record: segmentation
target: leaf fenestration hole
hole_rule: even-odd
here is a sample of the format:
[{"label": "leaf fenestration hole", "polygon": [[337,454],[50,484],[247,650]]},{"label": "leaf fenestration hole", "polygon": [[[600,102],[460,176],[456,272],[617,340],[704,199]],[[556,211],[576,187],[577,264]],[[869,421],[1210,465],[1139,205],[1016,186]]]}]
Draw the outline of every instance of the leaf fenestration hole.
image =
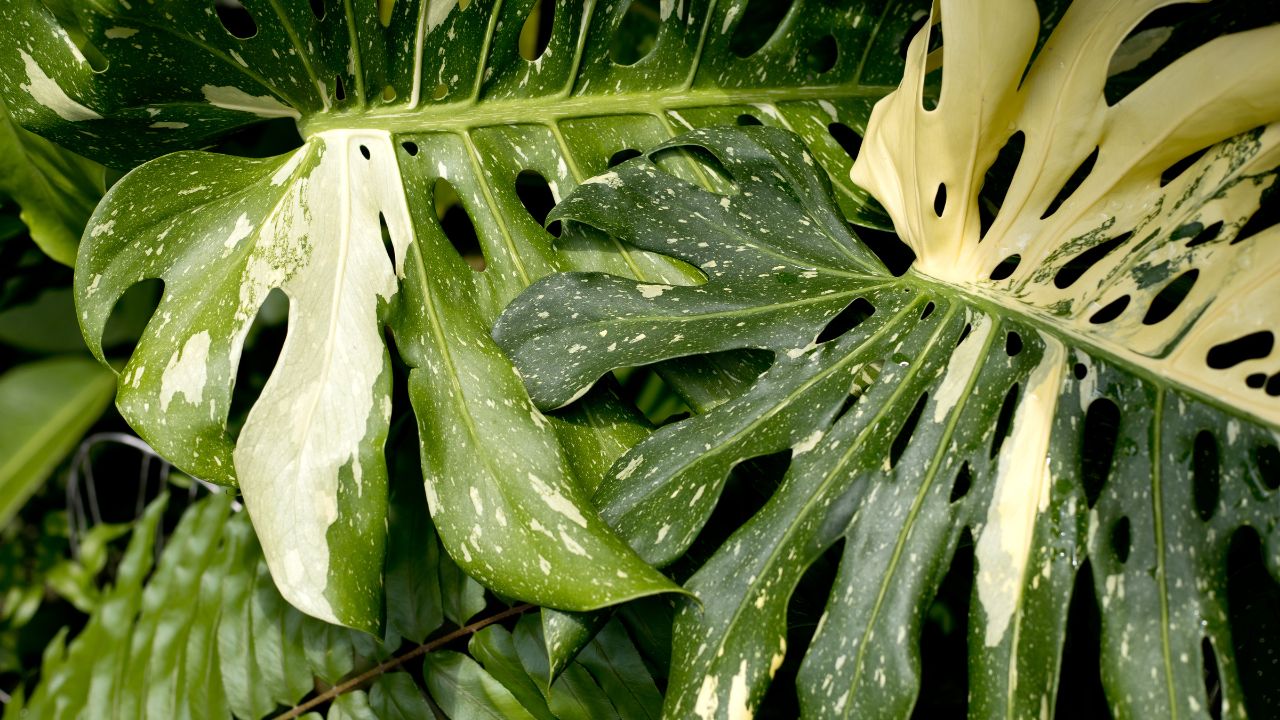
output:
[{"label": "leaf fenestration hole", "polygon": [[843,335],[859,325],[875,313],[875,307],[864,298],[859,297],[846,306],[839,314],[832,318],[819,334],[815,342],[821,344],[835,339]]},{"label": "leaf fenestration hole", "polygon": [[1060,289],[1066,289],[1072,285],[1107,255],[1129,239],[1133,233],[1127,232],[1117,237],[1101,242],[1089,249],[1079,253],[1061,267],[1054,276],[1054,285]]},{"label": "leaf fenestration hole", "polygon": [[406,141],[401,144],[406,153],[411,156],[416,156],[419,151],[419,146],[414,142],[410,141]]},{"label": "leaf fenestration hole", "polygon": [[476,272],[482,272],[486,267],[486,260],[483,254],[475,228],[456,191],[450,183],[443,178],[437,178],[434,187],[434,198],[437,217],[442,230],[463,260]]},{"label": "leaf fenestration hole", "polygon": [[233,36],[240,39],[248,39],[254,37],[258,30],[256,23],[249,12],[239,0],[215,0],[214,5],[215,11],[219,20],[226,31]]},{"label": "leaf fenestration hole", "polygon": [[1021,159],[1025,144],[1025,133],[1019,129],[1008,139],[985,174],[978,198],[978,206],[980,222],[980,240],[985,237],[1004,202],[1010,185]]},{"label": "leaf fenestration hole", "polygon": [[967,495],[972,483],[972,473],[968,462],[966,461],[962,465],[953,482],[950,494],[949,501],[954,503],[962,499]]},{"label": "leaf fenestration hole", "polygon": [[1090,559],[1085,559],[1075,574],[1068,611],[1064,636],[1059,684],[1053,718],[1109,718],[1112,713],[1107,701],[1101,677],[1101,664],[1097,661],[1102,655],[1100,639],[1102,634],[1101,615]]},{"label": "leaf fenestration hole", "polygon": [[730,49],[738,58],[747,58],[764,48],[772,37],[776,35],[784,19],[794,4],[794,0],[748,0],[745,8],[735,26],[729,42]]},{"label": "leaf fenestration hole", "polygon": [[994,459],[998,454],[1009,432],[1013,417],[1017,404],[1020,388],[1019,383],[1014,383],[1008,391],[1003,401],[994,430],[989,456]]},{"label": "leaf fenestration hole", "polygon": [[1177,240],[1186,237],[1190,237],[1184,247],[1192,248],[1212,242],[1218,238],[1224,226],[1223,221],[1217,221],[1205,228],[1200,222],[1190,223],[1179,228],[1171,235],[1171,239]]},{"label": "leaf fenestration hole", "polygon": [[1269,331],[1260,331],[1247,334],[1227,342],[1221,343],[1214,346],[1207,352],[1206,363],[1212,369],[1228,369],[1246,361],[1265,358],[1270,355],[1274,347],[1274,334]]},{"label": "leaf fenestration hole", "polygon": [[1267,545],[1252,526],[1244,525],[1232,535],[1227,553],[1225,573],[1227,615],[1230,629],[1232,663],[1244,700],[1243,716],[1258,718],[1274,717],[1274,709],[1280,706],[1280,683],[1275,682],[1276,647],[1280,647],[1280,613],[1275,612],[1280,605],[1280,585],[1268,570]]},{"label": "leaf fenestration hole", "polygon": [[535,222],[540,226],[545,226],[547,216],[556,203],[554,196],[548,182],[541,174],[534,170],[524,170],[518,174],[515,183],[515,191],[522,204]]},{"label": "leaf fenestration hole", "polygon": [[1259,207],[1239,231],[1231,242],[1232,245],[1242,242],[1275,225],[1280,222],[1280,193],[1276,188],[1280,186],[1274,184],[1264,192]]},{"label": "leaf fenestration hole", "polygon": [[747,113],[737,115],[736,124],[739,126],[762,126],[763,124],[761,120],[754,115]]},{"label": "leaf fenestration hole", "polygon": [[1246,386],[1252,389],[1258,389],[1263,388],[1268,381],[1268,376],[1264,373],[1250,373],[1245,380]]},{"label": "leaf fenestration hole", "polygon": [[381,237],[392,268],[397,268],[395,253],[395,248],[384,213],[380,212],[378,213]]},{"label": "leaf fenestration hole", "polygon": [[608,162],[608,167],[612,168],[628,160],[641,156],[641,152],[633,148],[623,148],[612,155]]},{"label": "leaf fenestration hole", "polygon": [[[930,604],[920,621],[920,688],[911,718],[952,718],[958,710],[961,714],[968,703],[970,681],[966,662],[970,607],[975,575],[975,546],[971,530],[966,526],[960,534],[954,554]],[[914,645],[916,641],[908,635],[903,640]]]},{"label": "leaf fenestration hole", "polygon": [[929,17],[928,13],[922,13],[919,17],[914,20],[908,28],[899,42],[898,52],[900,59],[906,60],[910,44],[915,37],[925,26],[929,21]]},{"label": "leaf fenestration hole", "polygon": [[967,322],[958,338],[956,344],[957,347],[963,343],[967,338],[970,334],[972,330],[972,324]]},{"label": "leaf fenestration hole", "polygon": [[317,20],[323,20],[326,14],[325,0],[309,0],[311,9],[314,15]]},{"label": "leaf fenestration hole", "polygon": [[612,38],[610,49],[610,57],[615,64],[622,66],[634,65],[648,56],[656,45],[660,28],[660,8],[657,0],[631,0],[626,6],[621,20]]},{"label": "leaf fenestration hole", "polygon": [[809,49],[806,59],[809,69],[819,74],[827,73],[836,65],[839,55],[839,47],[834,35],[828,34],[814,43]]},{"label": "leaf fenestration hole", "polygon": [[361,154],[365,160],[371,159],[371,155],[368,147],[364,145],[360,145],[359,148]]},{"label": "leaf fenestration hole", "polygon": [[1020,263],[1021,259],[1020,254],[1015,253],[1003,259],[992,271],[989,278],[994,281],[1000,281],[1006,279],[1012,275]]},{"label": "leaf fenestration hole", "polygon": [[839,122],[833,122],[828,125],[828,132],[851,159],[856,159],[859,153],[862,142],[862,136],[846,124]]},{"label": "leaf fenestration hole", "polygon": [[926,305],[920,317],[921,321],[927,319],[935,311],[936,307],[935,303],[931,301],[926,304]]},{"label": "leaf fenestration hole", "polygon": [[945,183],[940,183],[935,194],[933,205],[934,212],[937,217],[942,217],[945,211],[946,206],[947,194]]},{"label": "leaf fenestration hole", "polygon": [[[116,300],[104,326],[103,336],[98,341],[115,346],[127,346],[131,348],[136,345],[162,300],[164,289],[164,282],[158,278],[149,278],[133,284]],[[111,349],[104,345],[104,349]]]},{"label": "leaf fenestration hole", "polygon": [[257,401],[266,383],[277,364],[287,336],[290,305],[289,297],[280,288],[273,288],[261,304],[245,337],[244,347],[236,373],[228,414],[228,431],[233,438],[237,438],[249,411]]},{"label": "leaf fenestration hole", "polygon": [[1096,146],[1091,153],[1075,170],[1042,214],[1041,219],[1046,219],[1053,215],[1060,207],[1079,187],[1091,172],[1098,158],[1099,150]]},{"label": "leaf fenestration hole", "polygon": [[341,75],[335,75],[335,99],[340,102],[345,100],[347,96],[344,81]]},{"label": "leaf fenestration hole", "polygon": [[1179,160],[1171,165],[1162,172],[1160,179],[1160,187],[1164,187],[1178,177],[1203,156],[1208,148],[1206,147],[1192,153]]},{"label": "leaf fenestration hole", "polygon": [[889,468],[893,469],[907,448],[917,426],[928,399],[928,392],[922,394],[891,444],[889,458]]},{"label": "leaf fenestration hole", "polygon": [[1255,462],[1260,480],[1265,488],[1272,491],[1280,489],[1280,451],[1274,444],[1264,444],[1255,448]]},{"label": "leaf fenestration hole", "polygon": [[1110,474],[1119,431],[1120,414],[1118,407],[1111,399],[1103,397],[1093,400],[1086,411],[1081,444],[1081,479],[1088,507],[1093,508],[1105,485]]},{"label": "leaf fenestration hole", "polygon": [[1077,380],[1082,380],[1088,375],[1088,368],[1082,363],[1075,363],[1073,367],[1073,374]]},{"label": "leaf fenestration hole", "polygon": [[1152,301],[1143,319],[1143,325],[1154,325],[1168,318],[1183,302],[1193,287],[1198,277],[1199,271],[1193,268],[1181,274],[1159,291]]},{"label": "leaf fenestration hole", "polygon": [[1280,396],[1280,372],[1277,372],[1268,379],[1265,386],[1265,392],[1270,396],[1275,397]]},{"label": "leaf fenestration hole", "polygon": [[1193,495],[1197,513],[1201,520],[1207,521],[1213,516],[1218,504],[1220,492],[1220,471],[1218,445],[1215,436],[1207,430],[1200,430],[1194,440],[1192,458]]},{"label": "leaf fenestration hole", "polygon": [[1111,322],[1120,316],[1130,303],[1130,296],[1126,294],[1112,301],[1092,315],[1089,319],[1090,324],[1103,324]]},{"label": "leaf fenestration hole", "polygon": [[536,61],[542,56],[549,44],[553,30],[555,10],[555,3],[550,0],[536,0],[522,28],[518,43],[520,55],[527,61]]},{"label": "leaf fenestration hole", "polygon": [[1020,335],[1015,331],[1010,331],[1006,336],[1005,350],[1007,355],[1011,357],[1018,355],[1023,350],[1023,342]]},{"label": "leaf fenestration hole", "polygon": [[1110,539],[1112,548],[1117,560],[1122,564],[1126,563],[1130,554],[1131,548],[1131,524],[1128,516],[1123,516],[1113,525]]}]

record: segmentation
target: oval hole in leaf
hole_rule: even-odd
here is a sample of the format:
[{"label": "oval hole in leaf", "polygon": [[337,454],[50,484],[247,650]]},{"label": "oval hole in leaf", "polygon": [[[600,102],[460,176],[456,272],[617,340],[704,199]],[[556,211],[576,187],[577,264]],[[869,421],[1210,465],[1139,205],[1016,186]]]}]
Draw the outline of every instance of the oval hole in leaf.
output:
[{"label": "oval hole in leaf", "polygon": [[926,304],[924,309],[921,314],[920,319],[924,320],[931,316],[936,309],[936,305],[931,301]]},{"label": "oval hole in leaf", "polygon": [[[776,489],[781,478],[785,476],[792,462],[793,451],[789,448],[782,451],[749,459],[737,464],[730,472],[713,512],[693,543],[687,557],[709,557],[712,551],[722,546],[735,530],[750,521],[767,503]],[[687,560],[677,561],[677,568]]]},{"label": "oval hole in leaf", "polygon": [[326,14],[325,0],[309,0],[311,9],[314,15],[317,20],[323,20]]},{"label": "oval hole in leaf", "polygon": [[1120,415],[1118,407],[1110,398],[1097,398],[1090,404],[1086,413],[1081,444],[1081,479],[1088,507],[1093,508],[1110,475],[1119,429]]},{"label": "oval hole in leaf", "polygon": [[933,204],[934,213],[939,218],[943,216],[946,206],[947,194],[945,182],[938,185]]},{"label": "oval hole in leaf", "polygon": [[966,496],[972,484],[972,473],[968,462],[966,460],[962,465],[953,482],[949,499],[951,503],[955,503]]},{"label": "oval hole in leaf", "polygon": [[1198,269],[1189,269],[1167,284],[1153,299],[1143,319],[1144,325],[1153,325],[1166,319],[1179,307],[1194,286],[1199,274]]},{"label": "oval hole in leaf", "polygon": [[1112,321],[1119,317],[1127,307],[1130,301],[1130,296],[1126,294],[1112,301],[1092,315],[1089,319],[1090,324],[1104,324]]},{"label": "oval hole in leaf", "polygon": [[747,58],[764,48],[772,37],[776,34],[784,19],[794,3],[793,0],[747,0],[745,9],[736,23],[729,44],[731,51],[740,58]]},{"label": "oval hole in leaf", "polygon": [[1101,617],[1090,559],[1086,559],[1076,572],[1068,608],[1055,713],[1054,718],[1109,718],[1111,714],[1102,682],[1100,657]]},{"label": "oval hole in leaf", "polygon": [[526,60],[531,62],[537,60],[542,56],[549,44],[553,32],[555,3],[548,0],[536,0],[522,28],[518,43],[520,55]]},{"label": "oval hole in leaf", "polygon": [[359,145],[359,149],[362,156],[365,160],[370,160],[371,156],[370,152],[367,146],[363,145]]},{"label": "oval hole in leaf", "polygon": [[341,75],[335,75],[335,99],[340,102],[345,100],[347,96],[344,81]]},{"label": "oval hole in leaf", "polygon": [[642,153],[638,150],[631,148],[625,148],[618,151],[611,156],[608,162],[608,167],[612,168],[626,161],[640,156]]},{"label": "oval hole in leaf", "polygon": [[1268,376],[1264,373],[1252,373],[1246,377],[1245,382],[1247,386],[1253,389],[1263,388],[1268,381]]},{"label": "oval hole in leaf", "polygon": [[230,404],[228,420],[228,431],[233,438],[237,438],[249,411],[256,402],[278,361],[287,335],[290,304],[288,296],[278,288],[272,288],[259,308],[245,338],[244,347],[238,366]]},{"label": "oval hole in leaf", "polygon": [[994,281],[998,281],[1006,279],[1011,276],[1018,266],[1021,260],[1020,254],[1015,253],[1003,259],[992,271],[989,278]]},{"label": "oval hole in leaf", "polygon": [[966,323],[956,342],[957,347],[963,343],[969,336],[972,330],[972,323]]},{"label": "oval hole in leaf", "polygon": [[136,283],[127,289],[116,301],[104,327],[103,336],[99,339],[106,351],[116,347],[127,347],[131,349],[141,337],[160,303],[164,292],[164,282],[157,278],[150,278]]},{"label": "oval hole in leaf", "polygon": [[[840,536],[816,561],[807,568],[789,597],[786,613],[786,648],[808,648],[825,609],[825,599],[830,596],[844,550],[845,540]],[[759,706],[752,706],[783,717],[800,717],[800,704],[794,685],[804,653],[784,649],[784,655]]]},{"label": "oval hole in leaf", "polygon": [[1202,520],[1207,521],[1212,517],[1218,504],[1220,491],[1220,472],[1218,448],[1216,439],[1212,433],[1206,430],[1200,430],[1194,439],[1192,463],[1193,494],[1197,513]]},{"label": "oval hole in leaf", "polygon": [[1020,390],[1019,383],[1014,383],[1007,392],[995,425],[989,457],[994,459],[998,454],[1004,441],[1008,434],[1016,406]]},{"label": "oval hole in leaf", "polygon": [[[942,578],[929,606],[921,620],[919,643],[920,653],[920,689],[911,718],[951,718],[957,709],[966,707],[969,687],[966,658],[970,601],[973,594],[975,548],[971,530],[966,526],[961,533],[946,573]],[[904,636],[904,642],[913,642],[908,636]]]},{"label": "oval hole in leaf", "polygon": [[1206,228],[1199,222],[1189,223],[1178,228],[1171,236],[1172,241],[1188,237],[1192,238],[1184,245],[1188,248],[1196,247],[1213,241],[1219,236],[1223,227],[1223,221],[1217,221]]},{"label": "oval hole in leaf", "polygon": [[395,250],[387,222],[383,213],[379,211],[379,220],[381,236],[384,246],[390,262],[393,269],[397,267],[396,263]]},{"label": "oval hole in leaf", "polygon": [[1131,551],[1131,524],[1128,516],[1123,516],[1113,525],[1111,535],[1111,543],[1112,549],[1117,559],[1121,564],[1126,563]]},{"label": "oval hole in leaf", "polygon": [[484,271],[487,264],[478,240],[478,236],[470,218],[462,204],[459,196],[451,184],[443,178],[437,178],[434,188],[434,195],[437,218],[443,231],[462,259],[476,272]]},{"label": "oval hole in leaf", "polygon": [[860,150],[863,137],[846,124],[839,122],[833,122],[828,125],[828,132],[832,136],[851,159],[856,159]]},{"label": "oval hole in leaf", "polygon": [[254,37],[258,30],[256,23],[249,12],[239,0],[215,0],[214,5],[218,19],[229,34],[240,39],[248,39]]},{"label": "oval hole in leaf", "polygon": [[1074,377],[1078,380],[1082,380],[1088,375],[1088,368],[1082,363],[1074,363],[1073,370]]},{"label": "oval hole in leaf", "polygon": [[1025,144],[1025,133],[1019,130],[1008,139],[985,174],[978,201],[980,224],[980,238],[985,237],[1003,203],[1014,174],[1020,162]]},{"label": "oval hole in leaf", "polygon": [[660,9],[657,0],[632,0],[626,6],[622,19],[613,35],[609,54],[615,64],[623,66],[634,65],[649,55],[656,44],[660,27]]},{"label": "oval hole in leaf", "polygon": [[1010,331],[1006,336],[1005,350],[1007,355],[1011,357],[1019,355],[1023,348],[1023,342],[1018,332]]},{"label": "oval hole in leaf", "polygon": [[1274,184],[1263,193],[1260,206],[1240,230],[1231,242],[1233,245],[1253,237],[1259,233],[1280,223],[1280,197],[1277,193],[1278,184]]},{"label": "oval hole in leaf", "polygon": [[[539,173],[533,170],[525,170],[518,174],[515,184],[515,190],[522,204],[535,222],[540,226],[545,226],[547,216],[556,203],[553,193],[547,180]],[[548,231],[554,236],[559,236],[559,223],[553,223],[554,232],[548,227]]]},{"label": "oval hole in leaf", "polygon": [[1226,602],[1235,672],[1243,692],[1245,714],[1249,717],[1274,717],[1273,709],[1280,707],[1280,683],[1275,682],[1275,649],[1280,646],[1280,613],[1275,612],[1280,605],[1280,586],[1268,571],[1264,545],[1255,529],[1246,525],[1235,532],[1231,539],[1226,561]]},{"label": "oval hole in leaf", "polygon": [[1247,334],[1230,341],[1213,346],[1206,354],[1206,364],[1213,369],[1228,369],[1246,361],[1264,358],[1270,355],[1274,347],[1274,334],[1269,331],[1261,331]]},{"label": "oval hole in leaf", "polygon": [[402,142],[402,147],[409,156],[416,156],[419,151],[418,145],[414,142],[410,141]]},{"label": "oval hole in leaf", "polygon": [[1207,636],[1203,638],[1201,647],[1203,667],[1203,678],[1210,719],[1215,720],[1221,720],[1223,696],[1219,665],[1211,640]]},{"label": "oval hole in leaf", "polygon": [[1164,187],[1178,177],[1203,156],[1208,148],[1206,147],[1192,153],[1172,164],[1162,172],[1160,180],[1160,187]]},{"label": "oval hole in leaf", "polygon": [[824,327],[817,337],[816,343],[821,344],[837,338],[843,335],[859,325],[875,313],[875,307],[864,298],[858,297],[848,305]]},{"label": "oval hole in leaf", "polygon": [[905,451],[913,435],[928,399],[928,392],[922,394],[891,444],[889,458],[889,465],[890,469],[894,468]]},{"label": "oval hole in leaf", "polygon": [[1098,158],[1099,150],[1096,146],[1088,157],[1078,166],[1042,214],[1041,219],[1046,219],[1054,214],[1060,207],[1079,187],[1091,172]]},{"label": "oval hole in leaf", "polygon": [[736,124],[739,126],[762,126],[763,124],[761,120],[752,114],[746,113],[737,115]]},{"label": "oval hole in leaf", "polygon": [[828,72],[836,65],[839,57],[839,49],[837,41],[833,35],[828,34],[820,39],[810,46],[806,60],[807,65],[811,71],[821,74]]},{"label": "oval hole in leaf", "polygon": [[1275,490],[1280,489],[1280,452],[1274,444],[1264,444],[1255,448],[1255,461],[1260,481],[1269,490]]},{"label": "oval hole in leaf", "polygon": [[1078,254],[1062,266],[1054,276],[1054,285],[1060,289],[1068,288],[1076,282],[1079,278],[1108,254],[1126,241],[1133,233],[1127,232],[1115,238],[1104,241]]},{"label": "oval hole in leaf", "polygon": [[1280,372],[1277,372],[1270,377],[1266,382],[1265,391],[1270,396],[1275,397],[1280,396]]}]

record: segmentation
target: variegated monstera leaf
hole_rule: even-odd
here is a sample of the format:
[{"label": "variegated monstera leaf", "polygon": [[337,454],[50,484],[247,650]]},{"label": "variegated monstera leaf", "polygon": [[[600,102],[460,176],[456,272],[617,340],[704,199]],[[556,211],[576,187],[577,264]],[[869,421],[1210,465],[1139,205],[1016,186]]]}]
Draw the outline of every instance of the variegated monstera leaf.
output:
[{"label": "variegated monstera leaf", "polygon": [[[642,157],[581,185],[552,215],[700,267],[706,282],[689,286],[647,283],[596,273],[561,274],[537,282],[510,306],[494,328],[540,407],[558,408],[612,368],[743,347],[771,349],[776,361],[745,392],[711,411],[662,428],[618,460],[595,497],[603,515],[647,561],[663,565],[680,556],[704,527],[736,462],[790,450],[790,464],[776,492],[684,584],[702,602],[681,601],[666,710],[668,717],[751,717],[787,653],[787,606],[806,568],[842,541],[840,567],[796,684],[807,717],[907,717],[917,697],[921,621],[964,531],[973,532],[976,570],[968,631],[970,717],[1045,717],[1053,709],[1071,590],[1087,559],[1102,612],[1102,677],[1116,717],[1208,717],[1203,641],[1217,651],[1222,716],[1245,717],[1226,608],[1226,553],[1235,531],[1249,525],[1264,537],[1269,570],[1280,575],[1280,496],[1274,463],[1280,418],[1280,355],[1272,349],[1280,320],[1280,227],[1249,222],[1276,182],[1280,151],[1280,25],[1230,34],[1195,48],[1112,105],[1103,96],[1109,67],[1125,36],[1164,1],[1076,0],[1038,48],[1039,16],[1031,0],[941,0],[928,27],[911,41],[903,85],[876,106],[851,178],[881,201],[918,259],[910,272],[896,278],[849,232],[810,153],[795,137],[771,128],[700,130],[665,145],[702,147],[731,186],[720,194],[689,185]],[[1000,162],[1006,169],[1003,202],[989,214],[990,191]],[[941,72],[940,96],[923,92],[930,72]]]},{"label": "variegated monstera leaf", "polygon": [[[85,335],[94,351],[114,303],[131,285],[150,277],[164,280],[164,299],[120,378],[118,403],[127,420],[163,455],[197,476],[240,487],[271,570],[285,598],[313,616],[362,628],[377,627],[387,505],[383,443],[388,431],[391,369],[383,327],[391,326],[398,354],[411,369],[409,394],[418,418],[429,502],[445,546],[470,573],[503,594],[562,609],[585,610],[675,587],[639,559],[596,515],[585,492],[615,457],[648,429],[599,399],[572,422],[543,418],[489,335],[491,320],[528,282],[557,269],[601,269],[661,284],[693,276],[661,256],[614,248],[604,237],[557,247],[517,194],[517,181],[533,177],[552,198],[604,169],[619,152],[647,147],[695,126],[752,121],[786,125],[805,136],[813,153],[835,176],[846,177],[853,159],[844,148],[903,71],[898,48],[924,2],[798,2],[773,36],[762,26],[760,2],[536,0],[248,0],[14,1],[0,4],[0,91],[16,119],[38,133],[122,170],[151,159],[117,184],[97,210],[80,245],[75,286]],[[237,438],[228,434],[227,419],[243,345],[259,308],[273,288],[289,297],[289,330],[280,359]],[[198,151],[240,127],[272,118],[295,119],[305,142],[289,155],[258,160]],[[443,231],[436,212],[450,185],[473,224],[487,268],[473,272]],[[865,219],[865,193],[842,181],[842,208]],[[549,28],[544,49],[519,39],[538,27]]]}]

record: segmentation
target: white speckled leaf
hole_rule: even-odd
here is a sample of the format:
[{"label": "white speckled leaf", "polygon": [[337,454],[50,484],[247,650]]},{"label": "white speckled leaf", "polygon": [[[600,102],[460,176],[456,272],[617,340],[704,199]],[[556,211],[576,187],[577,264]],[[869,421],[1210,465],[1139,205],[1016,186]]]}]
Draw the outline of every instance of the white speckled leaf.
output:
[{"label": "white speckled leaf", "polygon": [[[1192,51],[1111,107],[1102,100],[1107,61],[1126,33],[1159,3],[1075,3],[1018,86],[1040,30],[1034,2],[941,2],[948,43],[937,109],[922,105],[928,31],[913,40],[903,87],[878,105],[853,176],[881,200],[919,259],[911,272],[897,278],[865,260],[866,247],[832,218],[835,206],[799,140],[773,129],[700,130],[668,144],[704,148],[733,183],[726,195],[685,184],[651,162],[660,148],[578,188],[553,214],[574,229],[590,225],[639,248],[672,255],[703,269],[704,284],[664,289],[598,273],[561,274],[538,281],[509,307],[494,328],[540,406],[556,407],[611,368],[744,347],[773,350],[775,363],[743,394],[704,414],[661,428],[618,460],[596,495],[603,517],[647,559],[662,564],[681,555],[706,523],[736,462],[790,450],[790,465],[776,492],[685,584],[703,603],[681,602],[665,713],[672,717],[751,717],[786,655],[787,605],[805,569],[842,540],[840,571],[799,673],[797,692],[805,717],[907,717],[917,699],[921,621],[966,527],[977,540],[970,625],[969,710],[974,717],[1041,717],[1052,713],[1069,600],[1081,562],[1087,557],[1103,612],[1102,671],[1110,705],[1120,717],[1206,717],[1210,707],[1203,680],[1201,641],[1209,639],[1219,659],[1224,717],[1246,715],[1224,600],[1227,544],[1246,525],[1263,535],[1270,571],[1279,576],[1280,495],[1267,460],[1280,438],[1279,369],[1270,339],[1225,369],[1222,344],[1248,334],[1276,332],[1280,274],[1276,225],[1241,231],[1269,197],[1280,155],[1276,26],[1229,35]],[[983,179],[1005,141],[1020,129],[1027,139],[1007,196],[981,241],[978,202]],[[1132,237],[1071,283],[1062,266],[1092,246],[1132,229]],[[1097,165],[1055,214],[1037,220],[1084,157],[1101,144]],[[1209,152],[1162,186],[1165,169],[1206,145]],[[1022,261],[1008,278],[990,279],[996,264],[1018,252]],[[1180,299],[1163,290],[1192,268],[1194,284]],[[1119,410],[1112,439],[1096,428],[1108,404]],[[1120,295],[1129,299],[1117,318],[1096,314]],[[1219,219],[1225,222],[1215,239],[1187,242]],[[848,306],[840,331],[822,332]],[[1196,456],[1209,443],[1212,468]]]},{"label": "white speckled leaf", "polygon": [[[628,3],[556,2],[549,46],[535,61],[520,55],[518,40],[534,0],[451,2],[400,0],[382,17],[373,2],[320,5],[302,0],[246,0],[252,37],[233,37],[211,4],[174,0],[56,4],[19,0],[0,6],[0,93],[24,126],[122,169],[159,157],[129,174],[100,206],[84,238],[76,284],[87,337],[94,347],[115,299],[133,283],[154,276],[166,281],[165,299],[121,378],[120,404],[128,420],[160,451],[194,474],[241,487],[276,581],[290,601],[319,616],[364,628],[377,626],[386,494],[382,454],[389,378],[384,323],[407,364],[432,514],[447,550],[466,570],[502,594],[576,612],[674,588],[598,518],[584,489],[596,485],[582,454],[634,437],[603,413],[587,414],[585,435],[557,431],[535,408],[487,329],[502,307],[532,280],[558,269],[610,270],[657,286],[686,283],[696,274],[655,254],[634,252],[598,236],[557,245],[523,204],[515,179],[524,170],[540,176],[553,200],[606,167],[618,152],[664,140],[687,128],[746,119],[795,129],[833,176],[844,178],[853,161],[834,132],[853,137],[902,70],[898,48],[921,2],[806,3],[771,41],[745,59],[730,47],[747,1],[665,3],[651,53],[631,64],[613,61],[610,48]],[[225,428],[240,345],[262,299],[274,287],[290,296],[290,331],[280,360],[234,446]],[[296,120],[306,143],[292,155],[262,161],[193,152],[251,123],[280,118]],[[438,180],[448,181],[475,228],[486,269],[476,273],[460,257],[435,214]],[[866,222],[887,221],[850,182],[840,180],[841,208]],[[718,384],[687,372],[681,388],[714,403]],[[378,215],[389,225],[398,277],[380,242]],[[837,55],[814,64],[810,49],[829,35]],[[699,168],[676,158],[676,171],[697,180]]]}]

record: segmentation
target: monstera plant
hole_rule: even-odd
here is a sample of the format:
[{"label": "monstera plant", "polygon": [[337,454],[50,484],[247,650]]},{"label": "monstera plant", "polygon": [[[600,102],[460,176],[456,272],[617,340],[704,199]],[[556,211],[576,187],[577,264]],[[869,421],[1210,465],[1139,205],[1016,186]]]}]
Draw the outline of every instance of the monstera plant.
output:
[{"label": "monstera plant", "polygon": [[[75,259],[75,309],[89,349],[107,362],[101,339],[119,299],[141,281],[162,280],[164,296],[118,378],[118,410],[146,442],[186,474],[236,490],[253,529],[220,497],[191,508],[149,582],[144,548],[157,531],[159,502],[136,530],[113,596],[68,649],[51,649],[33,709],[115,702],[149,715],[262,715],[318,692],[291,717],[334,697],[328,717],[775,717],[907,717],[919,704],[922,632],[960,547],[972,546],[967,650],[946,671],[965,676],[972,717],[1045,717],[1066,705],[1058,692],[1072,603],[1097,599],[1105,703],[1119,718],[1265,714],[1275,676],[1237,659],[1227,555],[1246,533],[1261,539],[1267,570],[1280,575],[1280,369],[1274,349],[1280,281],[1274,190],[1280,150],[1280,15],[1244,2],[1172,7],[1170,0],[793,0],[243,0],[13,0],[0,9],[0,94],[15,120],[34,133],[125,173],[88,219]],[[475,590],[453,592],[458,632],[393,658],[409,624],[391,573],[399,553],[434,552],[436,532],[451,563],[513,607],[464,627],[485,604]],[[271,303],[287,303],[287,334],[266,383],[244,412],[237,372]],[[386,458],[402,450],[395,418],[413,418],[429,519],[405,521]],[[644,366],[689,415],[647,418],[613,380]],[[267,158],[227,151],[245,129],[267,121],[297,126],[295,148]],[[377,677],[424,652],[429,705],[403,674]],[[271,638],[250,671],[233,660],[238,648],[253,647],[255,621]],[[470,632],[469,656],[439,649]],[[819,610],[799,632],[796,604]],[[392,658],[362,670],[357,657]]]}]

